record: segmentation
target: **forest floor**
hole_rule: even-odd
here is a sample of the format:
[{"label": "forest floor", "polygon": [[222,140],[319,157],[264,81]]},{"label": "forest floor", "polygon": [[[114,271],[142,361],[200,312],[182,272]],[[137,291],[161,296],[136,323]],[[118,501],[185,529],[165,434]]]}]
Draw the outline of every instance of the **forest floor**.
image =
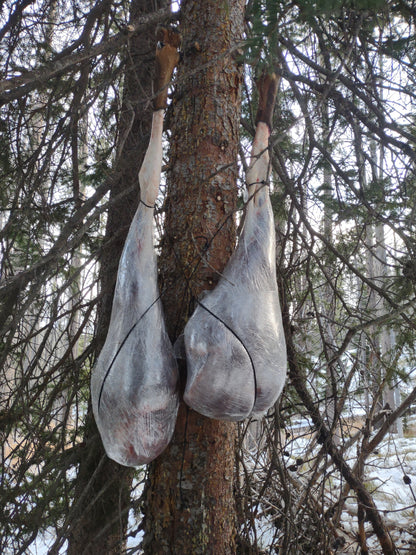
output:
[{"label": "forest floor", "polygon": [[[381,513],[399,553],[404,554],[416,555],[416,415],[412,415],[404,421],[404,437],[399,437],[397,433],[389,433],[385,439],[367,461],[365,477],[365,484],[371,493],[378,509]],[[299,421],[294,423],[290,441],[284,446],[285,466],[288,468],[307,453],[309,458],[320,446],[314,442],[312,431],[307,429],[303,421],[299,426]],[[340,532],[345,541],[344,545],[337,550],[330,552],[338,555],[352,555],[360,552],[356,539],[357,535],[357,505],[353,495],[345,504],[342,514]],[[256,518],[256,542],[260,553],[274,554],[279,552],[276,548],[276,526],[270,514]],[[142,535],[140,528],[141,514],[131,511],[129,522],[129,534],[127,548],[127,554],[141,553],[140,546]],[[28,551],[28,555],[47,555],[49,547],[55,539],[54,534],[46,531]],[[366,523],[367,541],[368,550],[371,555],[377,555],[382,553],[376,537],[372,531],[370,523]],[[325,492],[329,504],[331,499],[335,501],[343,484],[334,475],[329,482],[331,489]],[[306,484],[310,477],[307,463],[297,466],[296,479]],[[134,496],[138,501],[142,487],[144,474],[141,472],[136,484]],[[347,461],[352,466],[357,456],[356,446],[350,449],[346,456]],[[361,426],[359,417],[348,422],[349,434]],[[60,553],[65,554],[65,545]],[[320,555],[320,552],[307,555]]]},{"label": "forest floor", "polygon": [[[394,543],[399,553],[416,555],[416,415],[414,414],[405,419],[403,426],[404,432],[402,437],[391,431],[366,460],[364,482],[382,516]],[[309,463],[297,464],[300,459],[304,458],[310,461],[320,449],[320,445],[315,442],[312,427],[308,430],[303,421],[299,427],[299,420],[292,431],[291,438],[283,448],[287,458],[285,464],[286,468],[296,467],[294,480],[307,490],[311,472]],[[330,552],[338,554],[349,555],[360,553],[357,537],[358,528],[357,519],[357,503],[354,495],[350,493],[346,502],[341,516],[339,532],[345,542],[342,547]],[[276,528],[269,518],[258,519],[256,534],[258,544],[267,554],[279,553],[273,547],[273,538],[276,542]],[[345,484],[329,468],[329,477],[325,483],[325,491],[320,493],[325,497],[325,506],[329,507],[332,503],[336,503]],[[365,522],[368,552],[372,555],[382,554],[382,550],[369,522]],[[353,435],[364,422],[358,417],[349,421],[342,433]],[[353,445],[344,455],[351,468],[357,459],[357,445]]]}]

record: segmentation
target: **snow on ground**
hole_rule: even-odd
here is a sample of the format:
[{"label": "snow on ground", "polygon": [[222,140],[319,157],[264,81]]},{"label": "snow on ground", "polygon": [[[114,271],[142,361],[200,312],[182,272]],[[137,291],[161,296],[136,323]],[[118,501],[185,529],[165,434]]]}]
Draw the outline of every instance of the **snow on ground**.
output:
[{"label": "snow on ground", "polygon": [[[383,518],[400,553],[416,553],[416,415],[412,415],[407,420],[405,428],[405,437],[400,437],[395,433],[389,433],[374,452],[367,459],[365,469],[364,482]],[[301,419],[293,420],[290,438],[284,447],[285,464],[286,468],[297,467],[296,472],[300,481],[308,481],[308,463],[297,465],[300,458],[304,458],[307,452],[307,459],[312,459],[321,446],[313,442],[313,430],[308,421]],[[349,499],[346,503],[341,519],[341,524],[349,540],[337,553],[350,554],[359,552],[355,537],[357,533],[357,504],[354,494],[350,493]],[[258,546],[270,553],[276,552],[271,548],[277,530],[269,518],[260,515],[256,522],[256,529],[252,536],[257,538]],[[336,500],[342,486],[338,476],[335,471],[328,483],[331,490],[326,492],[327,500]],[[365,524],[368,537],[368,547],[372,555],[381,553],[380,546],[370,524]],[[344,456],[351,468],[357,459],[357,446],[353,445]]]},{"label": "snow on ground", "polygon": [[[405,437],[401,438],[391,432],[367,460],[365,476],[365,483],[372,495],[378,509],[382,511],[383,517],[400,552],[408,552],[410,546],[415,550],[416,526],[416,414],[407,419]],[[284,455],[287,468],[308,452],[311,458],[320,445],[311,446],[311,437],[307,421],[293,421],[294,429],[303,431],[297,438],[295,432],[285,447]],[[255,533],[258,546],[272,553],[276,552],[269,547],[275,542],[276,528],[271,517],[263,511],[260,503]],[[129,516],[129,533],[126,553],[138,553],[142,537],[140,526],[141,515],[131,510]],[[353,496],[346,502],[341,521],[347,537],[353,538],[357,531],[357,506]],[[28,550],[28,555],[46,555],[57,538],[51,530],[46,530]],[[380,548],[376,536],[372,534],[370,524],[365,524],[369,535],[368,546],[373,555],[380,553]],[[340,486],[338,478],[331,479],[331,491],[328,496],[336,497]],[[350,541],[339,553],[348,554],[357,552],[357,544]],[[347,452],[346,459],[352,467],[357,457],[355,445]],[[134,489],[134,498],[138,501],[144,483],[138,480]],[[299,465],[298,470],[299,476],[307,478],[307,469]],[[66,544],[59,550],[59,555],[66,553]]]}]

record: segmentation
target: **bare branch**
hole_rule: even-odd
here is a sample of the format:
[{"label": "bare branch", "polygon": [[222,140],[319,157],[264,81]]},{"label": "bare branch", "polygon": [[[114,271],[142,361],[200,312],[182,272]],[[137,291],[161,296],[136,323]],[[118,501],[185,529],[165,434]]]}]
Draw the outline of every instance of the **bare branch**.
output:
[{"label": "bare branch", "polygon": [[132,38],[136,34],[153,25],[173,18],[169,8],[164,8],[154,13],[142,16],[124,28],[124,30],[109,38],[102,41],[96,45],[81,50],[72,54],[62,57],[58,55],[52,60],[46,64],[31,71],[27,71],[23,75],[7,79],[0,81],[0,105],[22,97],[39,86],[43,85],[52,78],[60,75],[77,67],[81,63],[114,51],[118,50]]}]

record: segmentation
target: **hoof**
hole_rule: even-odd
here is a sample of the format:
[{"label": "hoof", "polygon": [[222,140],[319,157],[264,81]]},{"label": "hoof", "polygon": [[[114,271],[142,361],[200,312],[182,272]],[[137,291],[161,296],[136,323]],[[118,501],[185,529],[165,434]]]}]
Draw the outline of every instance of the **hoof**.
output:
[{"label": "hoof", "polygon": [[271,131],[272,127],[273,114],[276,97],[280,79],[274,72],[269,73],[265,69],[257,82],[257,86],[259,93],[259,103],[255,123],[263,122],[266,123]]},{"label": "hoof", "polygon": [[157,94],[153,104],[154,110],[165,109],[167,102],[168,87],[174,69],[178,63],[180,58],[179,49],[181,42],[181,36],[179,32],[172,28],[158,27],[156,31],[157,46],[156,51],[156,75],[154,83],[154,90]]}]

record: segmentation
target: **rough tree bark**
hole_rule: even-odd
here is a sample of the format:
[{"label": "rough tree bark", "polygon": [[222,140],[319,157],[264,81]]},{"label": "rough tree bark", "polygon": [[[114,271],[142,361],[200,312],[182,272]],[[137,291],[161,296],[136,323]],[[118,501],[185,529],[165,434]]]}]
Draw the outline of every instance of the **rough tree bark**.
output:
[{"label": "rough tree bark", "polygon": [[[97,354],[104,344],[110,319],[113,295],[119,260],[127,233],[139,199],[138,175],[149,140],[152,112],[151,100],[152,90],[152,73],[154,62],[148,54],[154,52],[155,36],[155,26],[132,38],[130,42],[128,71],[126,75],[118,142],[118,148],[115,172],[119,176],[112,185],[105,238],[105,247],[100,262],[100,288],[102,296],[99,309],[96,349]],[[76,485],[75,502],[72,506],[68,555],[79,555],[83,553],[105,555],[124,552],[128,511],[130,504],[130,487],[134,470],[119,465],[106,457],[90,408],[88,412],[84,443]],[[150,3],[145,0],[132,0],[130,17],[132,21],[142,15],[166,6],[166,0],[158,0]]]},{"label": "rough tree bark", "polygon": [[[241,73],[234,50],[243,34],[244,1],[240,0],[217,1],[213,0],[186,0],[181,3],[181,32],[183,36],[184,61],[179,70],[171,124],[172,130],[165,229],[160,266],[162,295],[168,331],[173,342],[180,335],[194,307],[194,300],[201,292],[214,286],[234,247],[235,227],[233,216],[236,200],[237,163]],[[235,511],[233,488],[236,424],[207,419],[181,404],[174,438],[166,451],[151,464],[145,496],[144,551],[148,554],[235,554]]]}]

